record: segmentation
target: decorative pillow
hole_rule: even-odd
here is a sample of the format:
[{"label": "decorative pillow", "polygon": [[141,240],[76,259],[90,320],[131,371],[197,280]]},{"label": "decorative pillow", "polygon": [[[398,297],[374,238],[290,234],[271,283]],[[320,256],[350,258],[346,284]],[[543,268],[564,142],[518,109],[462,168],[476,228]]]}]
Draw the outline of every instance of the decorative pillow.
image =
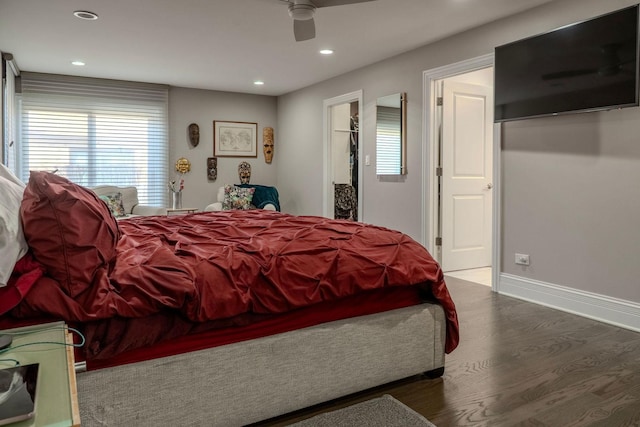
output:
[{"label": "decorative pillow", "polygon": [[242,188],[231,185],[225,185],[224,190],[224,197],[222,209],[225,210],[231,210],[235,209],[240,210],[247,210],[251,208],[251,203],[255,189],[253,188]]},{"label": "decorative pillow", "polygon": [[20,182],[17,178],[7,179],[5,173],[8,169],[0,175],[0,283],[0,287],[6,286],[17,261],[26,254],[28,247],[23,231],[20,218],[20,207],[23,197],[24,187],[15,182]]},{"label": "decorative pillow", "polygon": [[120,236],[117,222],[105,204],[93,191],[73,183],[65,178],[48,172],[32,172],[25,191],[20,211],[26,239],[36,259],[46,268],[47,274],[59,282],[64,292],[73,297],[89,288],[96,273],[101,268],[108,268],[116,254],[116,246]]},{"label": "decorative pillow", "polygon": [[117,193],[104,195],[99,196],[100,199],[104,201],[107,205],[110,211],[114,217],[123,217],[127,216],[123,203],[122,197],[122,193],[118,192]]}]

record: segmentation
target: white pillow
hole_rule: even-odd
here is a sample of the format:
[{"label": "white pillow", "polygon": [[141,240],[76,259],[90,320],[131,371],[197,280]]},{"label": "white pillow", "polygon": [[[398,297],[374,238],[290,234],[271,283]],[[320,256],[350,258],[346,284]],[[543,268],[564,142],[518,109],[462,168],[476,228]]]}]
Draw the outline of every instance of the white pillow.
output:
[{"label": "white pillow", "polygon": [[20,207],[24,191],[24,186],[19,185],[20,181],[15,181],[6,177],[4,172],[6,168],[2,167],[0,173],[0,219],[0,287],[6,286],[16,263],[20,258],[26,254],[28,246],[23,233],[20,215]]},{"label": "white pillow", "polygon": [[18,185],[22,188],[24,189],[27,185],[24,183],[18,178],[14,175],[12,171],[2,164],[0,164],[0,177],[3,177],[13,182]]}]

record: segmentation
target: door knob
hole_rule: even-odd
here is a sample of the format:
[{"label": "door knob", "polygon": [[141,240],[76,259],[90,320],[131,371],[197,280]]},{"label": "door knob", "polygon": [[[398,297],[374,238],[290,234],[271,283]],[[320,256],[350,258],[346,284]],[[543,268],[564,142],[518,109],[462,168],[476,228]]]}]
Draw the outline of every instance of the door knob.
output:
[{"label": "door knob", "polygon": [[488,183],[485,187],[486,190],[491,190],[493,187],[492,183]]}]

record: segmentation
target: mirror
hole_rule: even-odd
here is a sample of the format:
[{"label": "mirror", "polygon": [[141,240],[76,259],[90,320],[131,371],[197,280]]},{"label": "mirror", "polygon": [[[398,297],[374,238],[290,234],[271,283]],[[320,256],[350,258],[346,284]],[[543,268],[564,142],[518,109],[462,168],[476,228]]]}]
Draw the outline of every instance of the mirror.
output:
[{"label": "mirror", "polygon": [[406,168],[406,93],[399,93],[378,98],[376,104],[376,175],[404,175],[407,173]]}]

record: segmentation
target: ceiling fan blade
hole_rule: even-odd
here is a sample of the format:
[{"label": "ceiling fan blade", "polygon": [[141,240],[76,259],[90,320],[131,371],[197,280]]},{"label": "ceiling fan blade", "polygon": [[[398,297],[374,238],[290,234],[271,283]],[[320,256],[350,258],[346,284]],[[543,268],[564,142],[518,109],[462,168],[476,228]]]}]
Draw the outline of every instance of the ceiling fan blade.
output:
[{"label": "ceiling fan blade", "polygon": [[308,20],[293,20],[294,36],[296,41],[303,41],[315,38],[315,24],[313,18]]},{"label": "ceiling fan blade", "polygon": [[318,8],[325,7],[345,5],[365,2],[374,1],[376,0],[311,0],[314,5]]}]

